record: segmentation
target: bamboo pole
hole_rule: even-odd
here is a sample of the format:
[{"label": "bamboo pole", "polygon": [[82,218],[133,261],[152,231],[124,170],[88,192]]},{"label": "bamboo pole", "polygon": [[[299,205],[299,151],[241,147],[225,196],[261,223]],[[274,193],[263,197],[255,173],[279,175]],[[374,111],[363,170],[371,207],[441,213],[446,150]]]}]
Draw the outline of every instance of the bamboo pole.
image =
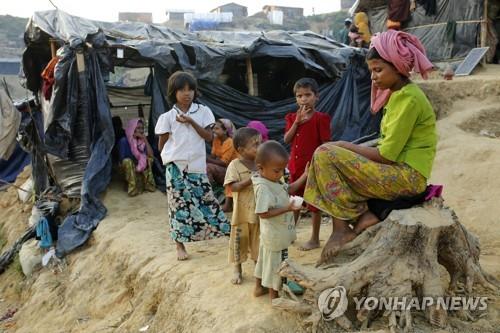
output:
[{"label": "bamboo pole", "polygon": [[51,52],[51,58],[52,58],[56,57],[57,47],[56,40],[51,38],[52,39],[49,39],[50,46]]},{"label": "bamboo pole", "polygon": [[487,45],[488,22],[488,0],[484,0],[483,17],[483,19],[481,25],[481,47],[486,47]]},{"label": "bamboo pole", "polygon": [[253,72],[251,59],[249,56],[246,60],[247,73],[247,77],[248,93],[251,96],[255,96],[254,83],[253,76]]}]

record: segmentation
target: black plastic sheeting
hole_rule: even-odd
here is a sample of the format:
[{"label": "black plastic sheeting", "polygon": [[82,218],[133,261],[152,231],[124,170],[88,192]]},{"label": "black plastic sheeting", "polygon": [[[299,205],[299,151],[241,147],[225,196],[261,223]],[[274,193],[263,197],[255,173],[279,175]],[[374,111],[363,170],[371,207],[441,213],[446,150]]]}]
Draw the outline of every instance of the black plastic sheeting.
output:
[{"label": "black plastic sheeting", "polygon": [[[81,202],[79,212],[67,217],[59,229],[56,251],[57,256],[61,257],[86,242],[91,233],[108,212],[98,197],[105,190],[111,178],[111,151],[114,144],[114,134],[106,89],[102,74],[98,51],[91,49],[86,51],[85,63],[86,71],[67,76],[68,86],[78,90],[69,90],[66,98],[70,100],[76,100],[78,105],[77,112],[70,117],[68,121],[77,120],[82,113],[89,133],[89,143],[87,147],[91,151],[86,165],[81,188]],[[63,132],[52,133],[53,136],[68,134]],[[71,62],[74,66],[77,59],[74,55]],[[82,137],[82,133],[71,132],[73,136],[78,134]],[[45,141],[48,147],[50,142]]]},{"label": "black plastic sheeting", "polygon": [[31,156],[26,152],[20,148],[21,147],[17,144],[12,154],[8,159],[4,159],[0,158],[0,188],[4,185],[3,181],[10,182],[14,182],[19,174],[23,171],[24,167],[30,164],[31,160]]},{"label": "black plastic sheeting", "polygon": [[148,122],[148,138],[149,142],[152,147],[155,154],[155,160],[152,168],[155,181],[156,187],[164,193],[166,190],[165,172],[158,147],[158,142],[154,134],[154,129],[160,115],[170,108],[167,102],[166,95],[166,89],[168,74],[167,70],[156,64],[149,75],[144,88],[144,94],[151,97],[151,107]]},{"label": "black plastic sheeting", "polygon": [[32,174],[35,194],[39,195],[46,190],[49,185],[48,169],[46,159],[46,149],[44,144],[43,119],[42,111],[34,104],[31,108],[31,113],[26,112],[22,119],[20,127],[18,131],[18,142],[23,150],[31,154]]},{"label": "black plastic sheeting", "polygon": [[[349,58],[357,50],[345,46],[335,41],[311,32],[291,32],[281,31],[259,32],[234,32],[208,31],[195,33],[179,32],[165,27],[133,22],[110,23],[94,21],[70,15],[61,11],[54,10],[35,13],[28,23],[25,34],[25,41],[28,46],[35,46],[47,42],[49,37],[54,38],[75,48],[102,32],[108,45],[113,51],[113,64],[118,66],[133,67],[146,67],[158,64],[169,72],[179,69],[191,71],[197,78],[216,81],[223,70],[226,60],[265,56],[293,58],[302,63],[306,69],[311,70],[331,79],[336,79],[346,67]],[[40,73],[38,62],[31,56],[22,58],[24,69],[31,90],[39,90],[39,75],[35,78],[35,72]],[[124,49],[124,58],[118,58],[115,49]],[[28,47],[27,54],[32,52]]]},{"label": "black plastic sheeting", "polygon": [[[483,0],[460,1],[446,0],[436,0],[437,11],[437,15],[431,16],[426,15],[424,6],[418,5],[416,11],[411,14],[411,19],[405,24],[405,31],[406,31],[420,38],[426,49],[428,57],[433,61],[437,61],[465,57],[471,49],[477,47],[477,43],[480,32],[480,22],[483,11]],[[376,32],[386,30],[387,8],[385,6],[368,10],[370,21],[371,31]],[[456,31],[454,36],[447,36],[447,25],[449,21],[451,24],[456,23]],[[461,21],[477,21],[469,23],[461,23]]]},{"label": "black plastic sheeting", "polygon": [[[364,56],[358,55],[350,60],[351,64],[344,73],[341,79],[320,86],[319,99],[317,106],[318,110],[329,114],[332,118],[331,128],[332,132],[332,140],[342,140],[351,141],[378,131],[381,116],[372,116],[370,112],[370,95],[371,83],[368,70],[364,62]],[[199,80],[200,102],[208,106],[217,118],[226,118],[231,119],[237,128],[246,126],[249,121],[256,120],[262,121],[270,131],[270,138],[283,142],[285,123],[285,115],[297,109],[295,98],[291,98],[275,102],[271,102],[254,96],[250,96],[226,85],[204,80]],[[159,116],[171,108],[165,100],[166,83],[168,72],[155,66],[154,75],[149,76],[145,89],[146,93],[153,95],[152,106],[149,121],[149,133],[154,133],[153,129]],[[157,145],[154,139],[152,146]]]},{"label": "black plastic sheeting", "polygon": [[63,192],[70,197],[79,197],[83,175],[90,156],[90,133],[88,121],[87,108],[80,96],[85,93],[85,79],[80,77],[77,67],[74,50],[64,47],[61,53],[62,58],[56,66],[54,90],[46,121],[45,144],[50,155],[49,159],[54,171],[57,182]]}]

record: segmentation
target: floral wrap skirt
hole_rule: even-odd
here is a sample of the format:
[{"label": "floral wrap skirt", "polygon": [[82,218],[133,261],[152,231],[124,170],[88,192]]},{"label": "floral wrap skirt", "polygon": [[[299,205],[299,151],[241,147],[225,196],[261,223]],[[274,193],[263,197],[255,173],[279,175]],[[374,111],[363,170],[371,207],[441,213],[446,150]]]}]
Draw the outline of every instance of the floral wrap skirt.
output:
[{"label": "floral wrap skirt", "polygon": [[326,143],[319,147],[314,154],[309,170],[304,197],[306,202],[341,220],[355,220],[367,210],[367,200],[371,198],[393,200],[399,197],[407,197],[422,193],[426,188],[426,178],[405,163],[383,164],[374,162],[358,154],[330,143]]},{"label": "floral wrap skirt", "polygon": [[230,235],[230,224],[215,197],[206,174],[196,173],[181,172],[175,163],[169,163],[166,167],[166,186],[170,227],[170,235],[173,240],[181,243],[211,239]]}]

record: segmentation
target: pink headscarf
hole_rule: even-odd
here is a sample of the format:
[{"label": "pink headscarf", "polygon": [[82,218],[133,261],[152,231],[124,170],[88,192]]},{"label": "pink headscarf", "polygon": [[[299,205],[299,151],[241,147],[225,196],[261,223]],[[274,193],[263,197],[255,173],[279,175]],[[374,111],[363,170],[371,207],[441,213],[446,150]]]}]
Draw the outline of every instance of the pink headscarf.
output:
[{"label": "pink headscarf", "polygon": [[227,136],[232,138],[236,129],[234,125],[231,120],[224,118],[219,118],[221,119],[217,119],[224,125],[225,130],[226,128]]},{"label": "pink headscarf", "polygon": [[125,131],[126,136],[132,153],[137,161],[136,171],[141,172],[145,170],[147,166],[147,161],[146,142],[142,139],[138,139],[133,135],[140,121],[142,124],[142,120],[138,118],[133,119],[129,120]]},{"label": "pink headscarf", "polygon": [[[426,52],[421,42],[416,36],[401,31],[389,30],[385,32],[377,33],[372,36],[370,48],[374,48],[385,61],[389,62],[404,76],[409,77],[412,70],[420,74],[422,78],[427,79],[427,74],[434,66],[427,57]],[[388,89],[382,90],[375,87],[372,82],[371,99],[371,108],[373,113],[380,111],[388,101],[392,92]]]},{"label": "pink headscarf", "polygon": [[264,142],[268,140],[269,140],[268,132],[269,132],[266,126],[262,122],[258,121],[250,121],[247,126],[247,127],[252,128],[256,130],[260,133],[262,137],[262,141]]}]

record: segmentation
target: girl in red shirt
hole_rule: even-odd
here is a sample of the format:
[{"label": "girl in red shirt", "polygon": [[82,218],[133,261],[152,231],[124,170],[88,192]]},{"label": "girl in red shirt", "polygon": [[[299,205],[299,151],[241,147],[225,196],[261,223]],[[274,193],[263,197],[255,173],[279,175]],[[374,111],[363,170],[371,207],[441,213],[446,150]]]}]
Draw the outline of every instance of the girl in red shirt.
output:
[{"label": "girl in red shirt", "polygon": [[[288,165],[290,173],[290,183],[296,181],[303,173],[306,167],[307,163],[311,161],[314,152],[320,145],[331,140],[330,125],[331,119],[327,114],[316,111],[315,105],[319,97],[319,88],[317,82],[311,78],[301,78],[294,84],[294,92],[299,109],[294,113],[287,114],[285,118],[286,124],[284,142],[291,145],[291,153]],[[313,206],[308,205],[308,209],[312,214],[312,232],[311,239],[298,249],[305,251],[320,247],[319,236],[321,217],[321,212]],[[295,223],[297,223],[299,212],[294,212]],[[296,194],[303,195],[303,188]]]}]

